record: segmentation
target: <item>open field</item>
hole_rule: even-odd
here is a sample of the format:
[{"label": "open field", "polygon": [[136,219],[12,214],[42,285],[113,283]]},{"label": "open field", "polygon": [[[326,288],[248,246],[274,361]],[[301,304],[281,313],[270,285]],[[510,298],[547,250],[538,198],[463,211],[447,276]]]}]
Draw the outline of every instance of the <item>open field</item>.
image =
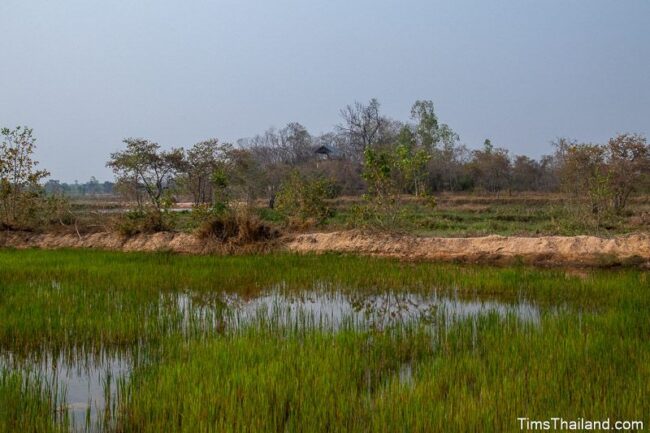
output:
[{"label": "open field", "polygon": [[[598,228],[591,219],[591,215],[585,214],[572,204],[571,198],[564,194],[548,193],[519,193],[495,195],[445,193],[435,195],[436,206],[432,208],[412,197],[406,197],[400,211],[400,217],[390,229],[421,236],[464,237],[493,235],[512,236],[550,236],[555,235],[566,236],[585,235],[608,236],[650,230],[650,196],[637,196],[631,202],[630,207],[625,214],[608,220]],[[363,200],[352,198],[342,198],[333,202],[333,215],[325,222],[324,226],[331,229],[351,228],[355,227],[354,215],[351,211],[355,204],[360,204]]]},{"label": "open field", "polygon": [[192,431],[387,431],[519,431],[518,417],[575,419],[648,420],[650,387],[650,273],[642,270],[568,270],[394,262],[386,259],[334,255],[182,256],[166,253],[120,253],[71,250],[2,250],[0,262],[0,432],[85,430],[127,432]]},{"label": "open field", "polygon": [[[390,227],[391,231],[421,236],[454,237],[471,237],[491,235],[514,236],[563,236],[592,235],[604,237],[625,234],[650,231],[650,195],[639,195],[631,198],[629,206],[622,215],[607,217],[598,227],[594,222],[591,215],[572,204],[571,196],[557,193],[518,193],[494,195],[444,193],[435,195],[436,205],[432,207],[410,196],[404,196],[398,217]],[[252,212],[263,221],[284,231],[338,231],[362,227],[354,210],[365,203],[361,197],[341,197],[328,201],[330,215],[320,224],[308,223],[301,227],[287,227],[283,216],[276,210],[268,208],[268,201],[258,200],[253,203]],[[129,203],[121,202],[118,197],[75,198],[71,205],[81,233],[105,231],[113,225],[112,220],[128,209]],[[191,215],[191,203],[181,202],[174,206],[174,226],[178,232],[190,232],[196,229],[196,224]],[[66,231],[63,227],[54,227],[54,231]],[[67,231],[74,231],[71,224]]]}]

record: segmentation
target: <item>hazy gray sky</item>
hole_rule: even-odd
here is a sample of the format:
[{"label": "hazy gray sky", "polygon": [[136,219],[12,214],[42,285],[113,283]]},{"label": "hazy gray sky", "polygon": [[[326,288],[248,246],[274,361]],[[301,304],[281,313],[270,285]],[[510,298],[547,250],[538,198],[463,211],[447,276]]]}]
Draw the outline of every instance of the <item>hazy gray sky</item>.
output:
[{"label": "hazy gray sky", "polygon": [[449,0],[274,0],[183,0],[0,0],[0,126],[30,125],[38,138],[38,159],[57,179],[86,181],[92,174],[102,180],[113,178],[104,165],[109,153],[118,149],[124,136],[148,137],[164,146],[187,146],[208,136],[230,141],[299,120],[314,134],[330,130],[339,120],[339,109],[356,100],[380,99],[385,114],[406,121],[413,100],[432,99],[441,120],[451,125],[469,147],[478,147],[486,136],[499,146],[536,156],[550,151],[549,141],[560,135],[587,141],[603,141],[619,131],[650,133],[650,1],[646,0]]}]

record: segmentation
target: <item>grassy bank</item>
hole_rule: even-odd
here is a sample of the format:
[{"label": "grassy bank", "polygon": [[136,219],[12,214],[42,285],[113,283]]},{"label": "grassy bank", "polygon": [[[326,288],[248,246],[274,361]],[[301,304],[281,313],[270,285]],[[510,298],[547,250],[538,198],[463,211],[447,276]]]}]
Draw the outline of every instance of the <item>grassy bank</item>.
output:
[{"label": "grassy bank", "polygon": [[[102,428],[111,431],[425,431],[518,431],[517,416],[543,419],[551,416],[648,420],[650,387],[650,273],[634,269],[577,271],[410,263],[360,257],[282,255],[219,257],[85,251],[16,251],[0,250],[0,350],[16,361],[0,369],[0,431],[45,431],[62,427],[55,420],[59,403],[51,402],[51,384],[25,372],[26,360],[47,356],[71,363],[110,352],[133,358],[131,374],[119,381],[119,393]],[[272,290],[298,295],[315,289],[339,293],[360,308],[377,294],[436,294],[460,299],[498,302],[506,313],[492,311],[445,321],[445,311],[435,311],[421,320],[392,323],[384,327],[366,327],[355,321],[344,321],[336,329],[296,316],[290,322],[282,321],[283,308],[233,329],[227,318],[232,307],[217,294],[233,294],[244,302]],[[507,310],[524,299],[540,311],[538,319],[526,322]]]}]

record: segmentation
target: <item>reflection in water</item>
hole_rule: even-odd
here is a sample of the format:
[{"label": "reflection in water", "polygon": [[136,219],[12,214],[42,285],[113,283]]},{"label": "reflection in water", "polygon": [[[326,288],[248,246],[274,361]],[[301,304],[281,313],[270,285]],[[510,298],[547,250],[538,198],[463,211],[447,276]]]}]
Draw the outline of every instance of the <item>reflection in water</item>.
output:
[{"label": "reflection in water", "polygon": [[98,431],[101,425],[111,425],[101,421],[113,419],[117,405],[118,385],[128,377],[133,365],[133,358],[132,354],[103,352],[90,354],[76,351],[54,355],[48,352],[44,352],[25,357],[18,357],[11,354],[0,354],[0,368],[19,369],[40,379],[48,386],[55,409],[54,418],[63,423],[67,421],[73,431]]},{"label": "reflection in water", "polygon": [[[440,295],[435,291],[428,294],[401,292],[385,292],[374,294],[320,291],[313,291],[293,293],[280,290],[274,290],[248,300],[235,294],[211,294],[208,300],[205,294],[174,294],[179,310],[183,312],[185,328],[195,331],[199,327],[233,331],[252,325],[300,328],[317,328],[327,330],[336,330],[342,327],[352,327],[356,329],[384,329],[391,326],[418,323],[442,325],[448,327],[457,321],[492,313],[505,317],[511,314],[522,321],[537,324],[540,320],[540,308],[526,300],[511,304],[491,300],[487,301],[478,299],[470,300]],[[227,306],[219,309],[214,305]]]},{"label": "reflection in water", "polygon": [[[328,289],[321,285],[310,291],[292,292],[278,286],[256,297],[245,298],[237,294],[220,292],[163,293],[159,299],[160,325],[168,333],[182,332],[187,339],[199,335],[232,334],[251,326],[278,328],[305,329],[316,328],[326,331],[334,331],[338,329],[382,330],[395,326],[419,323],[444,332],[457,321],[471,319],[475,326],[477,317],[487,314],[516,317],[520,321],[537,325],[540,321],[540,309],[535,305],[522,299],[515,303],[506,303],[493,300],[462,299],[457,296],[439,295],[436,291],[412,293],[387,291],[368,294],[357,291]],[[58,409],[57,419],[68,418],[75,431],[99,431],[114,419],[120,381],[126,381],[138,358],[135,350],[129,353],[110,353],[103,351],[89,355],[73,352],[64,356],[40,353],[31,358],[19,358],[10,354],[0,354],[0,368],[18,369],[39,376],[52,386],[54,400]],[[401,385],[410,386],[413,381],[413,366],[408,362],[401,366],[397,376]]]}]

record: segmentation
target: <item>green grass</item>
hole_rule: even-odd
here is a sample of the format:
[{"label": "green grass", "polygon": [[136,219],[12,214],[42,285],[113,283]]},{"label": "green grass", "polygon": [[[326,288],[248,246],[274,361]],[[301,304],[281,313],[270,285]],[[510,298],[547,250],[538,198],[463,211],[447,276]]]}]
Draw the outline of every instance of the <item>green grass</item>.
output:
[{"label": "green grass", "polygon": [[[650,400],[650,272],[634,269],[571,271],[522,267],[501,268],[447,264],[403,263],[388,260],[338,255],[310,256],[282,255],[218,257],[88,251],[1,251],[0,256],[0,353],[13,353],[19,360],[45,353],[64,353],[74,359],[74,353],[131,352],[139,358],[130,377],[121,382],[118,403],[107,429],[124,432],[229,432],[339,431],[344,432],[519,431],[517,418],[577,417],[649,420]],[[173,297],[183,292],[209,303],[214,292],[228,292],[251,298],[274,286],[297,294],[316,285],[362,297],[385,291],[429,293],[433,289],[456,296],[516,302],[523,298],[542,307],[539,323],[523,322],[512,315],[488,314],[455,322],[449,327],[413,323],[378,329],[360,327],[350,322],[337,331],[321,326],[282,326],[273,320],[254,321],[239,329],[206,328],[201,320],[186,322]],[[0,369],[0,431],[57,431],[65,427],[55,414],[49,384],[21,369]],[[216,303],[217,316],[228,308]]]},{"label": "green grass", "polygon": [[65,415],[55,423],[56,407],[56,400],[47,384],[37,375],[28,375],[0,367],[0,432],[5,433],[19,432],[32,433],[52,433],[65,431],[68,425]]},{"label": "green grass", "polygon": [[[364,334],[348,331],[332,335],[315,331],[300,335],[267,335],[260,330],[235,338],[218,339],[205,343],[173,346],[180,352],[173,352],[156,368],[137,374],[131,383],[129,397],[123,408],[121,423],[127,431],[195,431],[198,425],[209,431],[378,431],[382,432],[481,431],[517,431],[516,419],[520,415],[542,420],[553,416],[634,419],[646,420],[650,352],[639,329],[614,342],[608,332],[615,332],[617,318],[585,318],[582,326],[569,316],[545,318],[539,330],[491,315],[481,319],[476,326],[465,323],[433,339],[421,330],[411,329],[391,334]],[[413,369],[413,379],[400,381],[400,367],[405,363]]]},{"label": "green grass", "polygon": [[[397,229],[409,233],[422,236],[461,237],[495,235],[521,235],[525,236],[546,235],[562,235],[566,236],[587,235],[609,236],[647,230],[647,226],[635,225],[631,216],[638,215],[642,210],[633,211],[627,216],[610,216],[604,220],[601,227],[596,227],[593,216],[562,204],[545,202],[526,204],[518,204],[495,198],[493,201],[480,205],[447,204],[432,208],[416,203],[406,203],[400,209],[400,217],[397,221],[397,225],[392,224],[390,229]],[[356,227],[355,215],[350,210],[350,206],[337,206],[335,214],[325,222],[324,227],[331,229]]]},{"label": "green grass", "polygon": [[[572,236],[581,235],[613,236],[637,232],[648,232],[650,228],[650,203],[646,194],[634,197],[621,215],[609,214],[601,216],[600,227],[596,223],[596,219],[586,204],[578,205],[568,196],[554,194],[514,193],[511,197],[505,193],[501,195],[441,194],[436,196],[437,205],[433,208],[408,196],[403,196],[396,221],[381,228],[423,236],[460,237],[496,235],[518,235],[523,236],[556,235]],[[333,213],[314,229],[319,230],[336,230],[362,228],[367,226],[353,209],[366,203],[361,197],[346,197],[327,201]],[[287,227],[287,219],[276,209],[269,209],[265,201],[259,201],[254,209],[253,215],[270,225],[290,231],[296,227]],[[199,219],[193,217],[190,209],[170,214],[167,218],[171,229],[182,232],[194,232],[199,224]],[[79,226],[91,225],[96,229],[101,226],[97,221],[85,223],[81,221]],[[90,214],[82,209],[79,214],[91,219],[99,217],[95,214]],[[115,217],[115,214],[105,214],[104,218]],[[115,204],[108,203],[107,210]]]}]

